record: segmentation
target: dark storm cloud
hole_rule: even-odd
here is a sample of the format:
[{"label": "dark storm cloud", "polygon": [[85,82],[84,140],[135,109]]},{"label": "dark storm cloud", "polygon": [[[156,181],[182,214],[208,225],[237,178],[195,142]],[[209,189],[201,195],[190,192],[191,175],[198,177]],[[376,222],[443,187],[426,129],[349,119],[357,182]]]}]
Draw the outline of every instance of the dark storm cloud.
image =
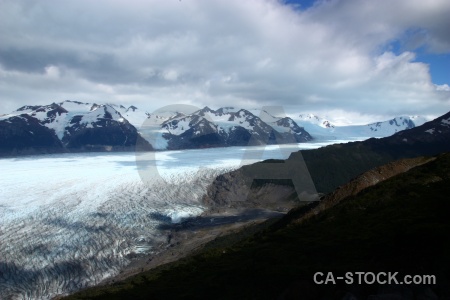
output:
[{"label": "dark storm cloud", "polygon": [[9,49],[0,49],[0,63],[6,70],[30,73],[44,73],[46,67],[53,65],[63,69],[69,69],[77,72],[82,77],[91,81],[112,84],[116,84],[120,83],[127,84],[140,80],[131,70],[127,70],[126,66],[122,66],[117,63],[114,55],[109,53],[89,53],[90,58],[88,60],[81,56],[76,52],[71,53],[54,51],[50,49],[17,49],[11,48]]}]

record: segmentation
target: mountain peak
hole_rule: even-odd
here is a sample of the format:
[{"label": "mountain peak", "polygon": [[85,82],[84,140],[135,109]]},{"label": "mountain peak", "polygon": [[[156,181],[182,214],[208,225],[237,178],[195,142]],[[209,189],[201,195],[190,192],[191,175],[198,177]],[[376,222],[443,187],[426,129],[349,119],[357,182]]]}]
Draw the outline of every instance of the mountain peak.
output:
[{"label": "mountain peak", "polygon": [[86,103],[78,101],[70,100],[64,100],[63,102],[59,103],[59,105],[63,105],[65,103],[69,103],[81,105],[87,105],[91,103]]},{"label": "mountain peak", "polygon": [[135,106],[132,105],[126,110],[127,112],[131,110],[131,111],[135,112],[138,108]]},{"label": "mountain peak", "polygon": [[205,107],[201,109],[196,112],[192,113],[195,114],[203,116],[207,113],[215,113],[215,111],[211,109],[207,106],[205,106]]},{"label": "mountain peak", "polygon": [[310,113],[308,114],[300,114],[299,117],[300,121],[308,122],[312,124],[317,125],[323,128],[326,128],[331,129],[335,128],[335,125],[330,122],[330,121],[326,119]]}]

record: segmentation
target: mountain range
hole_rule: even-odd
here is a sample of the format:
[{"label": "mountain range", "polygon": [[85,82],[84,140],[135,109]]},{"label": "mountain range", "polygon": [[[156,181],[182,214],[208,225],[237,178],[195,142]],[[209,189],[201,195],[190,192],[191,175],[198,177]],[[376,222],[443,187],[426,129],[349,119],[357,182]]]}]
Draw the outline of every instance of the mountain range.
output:
[{"label": "mountain range", "polygon": [[[72,295],[68,299],[307,299],[447,299],[450,295],[450,242],[449,202],[450,184],[450,112],[423,125],[399,132],[389,137],[329,146],[317,149],[295,152],[287,160],[270,160],[247,166],[219,176],[209,187],[204,200],[213,212],[223,209],[236,213],[236,209],[261,208],[273,209],[274,201],[286,207],[293,202],[294,208],[281,218],[269,220],[264,224],[249,225],[227,235],[220,236],[192,254],[178,261],[139,273],[124,280],[86,290]],[[303,195],[291,183],[271,181],[252,183],[250,187],[243,187],[255,169],[259,171],[265,163],[271,169],[275,163],[288,174],[303,177],[298,172],[298,161],[304,162],[319,193],[324,194],[319,201],[301,203]],[[356,272],[371,275],[393,273],[397,280],[389,282],[356,280]],[[434,276],[435,281],[419,284],[406,284],[404,275]],[[318,271],[335,279],[328,284],[318,284],[313,281]],[[230,191],[236,195],[249,188],[254,192],[246,199],[238,199],[229,195]],[[350,272],[355,280],[350,283],[341,280]],[[185,228],[181,226],[180,231],[189,231],[189,220]],[[198,218],[212,218],[207,215]]]},{"label": "mountain range", "polygon": [[282,118],[272,117],[266,123],[246,109],[222,108],[215,111],[207,107],[190,114],[178,112],[155,114],[143,112],[133,106],[128,107],[106,104],[85,103],[67,100],[63,102],[42,106],[24,106],[11,113],[0,117],[0,153],[4,155],[94,151],[117,151],[136,150],[136,145],[142,150],[160,149],[164,150],[271,144],[294,143],[311,141],[312,137],[291,119],[287,117]]},{"label": "mountain range", "polygon": [[316,139],[345,139],[353,137],[362,138],[360,137],[368,138],[373,137],[380,138],[389,136],[406,129],[410,129],[421,125],[428,121],[425,117],[417,116],[399,116],[389,120],[362,125],[355,125],[337,126],[327,119],[311,114],[306,114],[304,115],[299,115],[298,118],[294,118],[297,123],[298,124],[303,127]]},{"label": "mountain range", "polygon": [[[433,155],[445,152],[450,152],[450,112],[444,115],[417,127],[402,131],[388,137],[378,139],[372,138],[362,141],[331,145],[313,150],[303,150],[292,153],[287,160],[269,160],[251,165],[244,166],[239,169],[218,176],[208,189],[204,199],[205,204],[216,208],[235,207],[260,208],[267,207],[274,208],[274,202],[278,208],[289,209],[298,205],[300,201],[309,201],[310,199],[304,192],[312,193],[327,194],[364,172],[399,159]],[[295,184],[299,177],[303,184]],[[307,185],[311,180],[314,186]],[[270,179],[264,174],[270,174]],[[261,195],[270,195],[267,198]]]},{"label": "mountain range", "polygon": [[158,113],[149,113],[141,110],[134,106],[125,107],[121,105],[88,103],[67,100],[62,102],[35,106],[24,106],[9,114],[0,116],[0,155],[4,156],[28,154],[95,151],[165,150],[273,144],[300,143],[320,139],[337,139],[387,136],[399,131],[421,125],[425,120],[419,117],[400,117],[387,121],[361,126],[351,126],[341,127],[332,125],[329,121],[313,115],[301,115],[297,117],[275,116],[266,110],[250,110],[226,107],[215,110],[205,107],[192,113],[184,113],[179,111]]},{"label": "mountain range", "polygon": [[4,155],[12,155],[29,154],[92,151],[122,151],[134,149],[136,143],[144,144],[146,149],[151,150],[151,145],[143,139],[134,126],[113,107],[109,105],[100,105],[70,101],[66,101],[58,104],[54,103],[43,106],[24,106],[13,112],[0,118],[0,153]]}]

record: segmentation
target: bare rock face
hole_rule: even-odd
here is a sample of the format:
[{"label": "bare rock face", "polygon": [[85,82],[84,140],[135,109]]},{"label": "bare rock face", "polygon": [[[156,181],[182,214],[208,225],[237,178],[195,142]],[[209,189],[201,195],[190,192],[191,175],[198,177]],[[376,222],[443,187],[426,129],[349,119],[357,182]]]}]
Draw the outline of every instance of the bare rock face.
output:
[{"label": "bare rock face", "polygon": [[130,124],[127,120],[123,119],[119,121],[114,120],[109,113],[105,113],[105,115],[96,119],[89,124],[81,123],[81,116],[74,117],[71,121],[71,126],[66,127],[65,134],[62,140],[63,143],[66,148],[72,151],[125,151],[134,150],[136,144],[146,144],[146,150],[152,150],[151,145],[141,137],[135,127]]},{"label": "bare rock face", "polygon": [[214,181],[208,188],[206,194],[203,199],[204,204],[213,209],[222,208],[252,208],[267,209],[279,211],[287,211],[292,208],[299,205],[301,201],[313,201],[318,199],[317,193],[306,166],[303,161],[291,162],[288,164],[281,160],[269,160],[252,165],[244,166],[237,170],[220,175]]},{"label": "bare rock face", "polygon": [[206,194],[203,199],[204,204],[212,209],[225,208],[241,209],[248,208],[259,208],[280,211],[286,211],[298,205],[298,201],[295,189],[291,186],[270,183],[259,185],[258,181],[254,182],[249,182],[241,172],[238,170],[218,176],[215,180],[213,184],[209,186]]},{"label": "bare rock face", "polygon": [[35,119],[25,114],[21,115],[15,116],[5,120],[0,120],[0,156],[37,154],[50,153],[64,152],[63,145],[57,137],[54,132],[43,125]]},{"label": "bare rock face", "polygon": [[[343,144],[338,144],[313,150],[299,151],[291,154],[288,159],[274,164],[265,162],[246,166],[232,172],[220,176],[212,183],[203,199],[204,203],[210,207],[268,208],[281,210],[290,208],[296,205],[301,201],[316,200],[311,196],[319,193],[328,193],[340,188],[329,196],[324,205],[333,205],[345,197],[353,195],[365,188],[387,179],[420,164],[423,159],[407,159],[412,157],[434,155],[444,152],[450,151],[450,112],[421,126],[398,133],[390,137]],[[406,159],[401,161],[393,162],[400,159]],[[350,184],[344,184],[350,180]]]}]

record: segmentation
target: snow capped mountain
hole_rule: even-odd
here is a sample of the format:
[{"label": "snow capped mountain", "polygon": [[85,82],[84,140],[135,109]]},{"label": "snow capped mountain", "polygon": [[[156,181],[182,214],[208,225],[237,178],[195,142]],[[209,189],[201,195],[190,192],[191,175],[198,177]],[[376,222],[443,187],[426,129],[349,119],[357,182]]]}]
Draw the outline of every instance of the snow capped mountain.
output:
[{"label": "snow capped mountain", "polygon": [[[258,112],[260,118],[248,110],[226,107],[215,110],[206,107],[190,114],[179,112],[160,112],[153,114],[140,110],[136,106],[125,107],[121,105],[88,103],[67,100],[60,103],[54,103],[42,106],[24,106],[11,113],[0,117],[2,148],[2,153],[7,154],[14,149],[13,153],[41,153],[75,151],[108,151],[134,149],[138,142],[140,150],[147,150],[152,148],[164,150],[177,149],[275,144],[294,143],[310,141],[312,137],[292,119],[271,116],[266,112]],[[48,141],[43,144],[29,137],[39,132],[40,141]],[[35,148],[39,144],[39,149]]]},{"label": "snow capped mountain", "polygon": [[333,133],[336,126],[326,118],[323,118],[313,114],[301,114],[294,117],[295,122],[302,127],[314,137],[314,139],[333,139],[337,137]]},{"label": "snow capped mountain", "polygon": [[137,139],[141,138],[135,127],[130,124],[115,108],[109,105],[98,105],[91,111],[83,115],[76,115],[71,118],[65,129],[64,135],[62,139],[63,144],[68,148],[88,150],[95,150],[106,146],[105,150],[110,150],[114,147],[121,150],[125,147],[135,147]]},{"label": "snow capped mountain", "polygon": [[10,117],[3,117],[0,120],[0,155],[12,155],[25,154],[46,153],[65,152],[61,142],[55,134],[53,130],[45,126],[37,119],[27,114],[23,114],[21,115],[14,115]]},{"label": "snow capped mountain", "polygon": [[67,100],[62,102],[41,106],[24,106],[9,114],[0,116],[1,155],[26,153],[24,154],[83,151],[148,150],[152,148],[162,150],[273,144],[300,143],[312,140],[381,137],[389,136],[397,132],[423,124],[426,120],[420,117],[398,117],[388,121],[356,126],[335,126],[327,119],[311,114],[300,115],[296,120],[284,115],[266,110],[249,110],[231,107],[224,107],[216,110],[206,107],[192,113],[173,111],[149,113],[134,106],[126,107],[121,105],[88,103]]},{"label": "snow capped mountain", "polygon": [[217,134],[218,130],[217,125],[211,122],[204,117],[200,115],[195,114],[184,116],[180,114],[166,121],[161,125],[163,133],[161,137],[167,141],[167,149],[178,149],[193,148],[212,147],[225,146],[224,142],[219,134]]},{"label": "snow capped mountain", "polygon": [[382,122],[378,122],[365,125],[348,126],[336,127],[333,133],[338,136],[351,136],[374,137],[385,137],[390,136],[394,134],[403,130],[410,129],[421,125],[425,123],[426,119],[422,117],[416,116],[401,116]]},{"label": "snow capped mountain", "polygon": [[70,133],[70,127],[74,128],[75,127],[92,128],[102,126],[97,122],[101,119],[108,119],[117,122],[124,122],[126,121],[120,113],[113,105],[108,104],[102,105],[67,100],[58,104],[54,103],[49,105],[41,106],[25,106],[10,114],[3,117],[4,119],[14,116],[20,116],[25,114],[38,120],[41,124],[50,129],[54,130],[59,139],[63,140],[65,134]]},{"label": "snow capped mountain", "polygon": [[73,151],[100,151],[129,150],[133,149],[139,140],[147,149],[151,149],[150,145],[139,135],[135,127],[128,122],[114,106],[107,104],[101,105],[67,100],[63,102],[40,106],[24,106],[13,112],[0,118],[0,133],[1,145],[0,152],[5,155],[49,153]]},{"label": "snow capped mountain", "polygon": [[344,138],[357,138],[355,137],[366,138],[374,137],[378,138],[390,136],[403,130],[414,128],[423,124],[427,121],[424,117],[418,116],[401,116],[385,121],[362,125],[336,126],[326,119],[317,116],[312,114],[308,114],[306,115],[300,115],[298,120],[295,121],[302,126],[317,139],[326,139],[335,138],[339,139]]},{"label": "snow capped mountain", "polygon": [[321,117],[317,116],[313,114],[300,114],[298,118],[298,121],[303,122],[307,122],[313,124],[314,124],[323,128],[334,128],[335,126],[328,120]]},{"label": "snow capped mountain", "polygon": [[206,107],[188,115],[184,115],[180,114],[171,118],[163,123],[161,127],[167,131],[161,136],[168,141],[168,149],[176,149],[225,146],[237,146],[292,143],[304,142],[312,140],[312,137],[300,127],[291,118],[278,118],[274,117],[262,119],[251,112],[247,110],[228,107],[215,110]]},{"label": "snow capped mountain", "polygon": [[259,116],[262,120],[268,124],[281,134],[283,139],[294,139],[293,143],[294,142],[302,142],[312,140],[312,138],[308,131],[302,126],[299,126],[299,124],[291,118],[286,116],[280,117],[275,116],[270,112],[266,110],[259,111]]},{"label": "snow capped mountain", "polygon": [[367,125],[367,126],[371,131],[375,131],[386,132],[385,134],[393,134],[400,131],[413,128],[422,125],[427,121],[423,117],[415,116],[402,116],[383,122],[379,122]]}]

